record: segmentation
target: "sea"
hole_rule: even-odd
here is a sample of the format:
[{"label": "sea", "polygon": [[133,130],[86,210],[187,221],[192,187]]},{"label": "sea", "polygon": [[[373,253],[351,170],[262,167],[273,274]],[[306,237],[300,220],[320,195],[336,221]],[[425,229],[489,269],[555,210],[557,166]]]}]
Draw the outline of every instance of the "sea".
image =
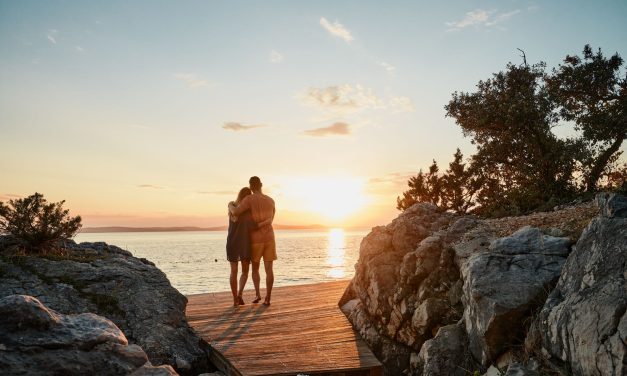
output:
[{"label": "sea", "polygon": [[[145,258],[151,261],[166,274],[171,284],[184,295],[212,292],[230,291],[229,283],[230,265],[226,258],[226,231],[183,231],[181,232],[141,232],[79,233],[74,239],[77,243],[102,241],[130,251],[135,257]],[[354,266],[358,259],[360,242],[369,230],[346,230],[336,228],[320,230],[275,230],[278,259],[274,264],[275,286],[282,286],[304,284],[352,278],[355,271]],[[265,286],[265,274],[262,263],[260,270],[261,276],[261,288]],[[253,290],[252,280],[250,275],[245,290]]]}]

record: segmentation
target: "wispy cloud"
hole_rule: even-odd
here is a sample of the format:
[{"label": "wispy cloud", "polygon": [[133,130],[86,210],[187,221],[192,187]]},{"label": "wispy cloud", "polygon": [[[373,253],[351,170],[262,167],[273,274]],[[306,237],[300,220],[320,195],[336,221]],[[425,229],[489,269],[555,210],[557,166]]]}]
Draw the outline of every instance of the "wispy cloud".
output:
[{"label": "wispy cloud", "polygon": [[196,74],[192,73],[175,73],[174,77],[186,83],[189,87],[194,88],[207,86],[209,82],[204,79],[199,78]]},{"label": "wispy cloud", "polygon": [[279,63],[283,61],[284,59],[284,55],[279,52],[275,50],[272,50],[270,54],[270,62],[275,63]]},{"label": "wispy cloud", "polygon": [[245,125],[238,122],[225,122],[222,128],[226,130],[236,131],[244,131],[251,130],[257,128],[265,127],[265,125]]},{"label": "wispy cloud", "polygon": [[453,31],[460,30],[467,27],[474,26],[484,26],[489,27],[497,25],[506,21],[516,14],[520,13],[519,9],[508,12],[499,12],[494,9],[490,10],[476,9],[465,14],[464,18],[458,21],[446,22],[446,24],[449,28],[448,31]]},{"label": "wispy cloud", "polygon": [[57,44],[56,35],[58,34],[58,30],[54,29],[51,29],[47,31],[46,37],[50,43],[51,42],[53,44]]},{"label": "wispy cloud", "polygon": [[306,135],[316,137],[341,136],[345,136],[351,134],[351,129],[349,124],[342,122],[337,122],[327,127],[324,127],[307,130],[303,133]]},{"label": "wispy cloud", "polygon": [[407,182],[410,177],[415,175],[415,173],[407,172],[393,172],[381,176],[369,179],[367,183],[367,192],[374,194],[384,194],[389,195],[390,193],[394,193],[398,194],[403,191],[403,189],[407,187]]},{"label": "wispy cloud", "polygon": [[379,65],[385,69],[388,73],[393,74],[395,73],[395,69],[397,69],[392,65],[384,61],[382,61],[377,64]]},{"label": "wispy cloud", "polygon": [[139,188],[156,189],[164,189],[164,187],[156,185],[150,184],[141,184],[136,186]]},{"label": "wispy cloud", "polygon": [[18,199],[23,197],[20,195],[8,193],[4,194],[0,194],[0,201],[8,201],[12,199]]},{"label": "wispy cloud", "polygon": [[319,22],[321,26],[331,34],[342,39],[348,43],[352,41],[353,37],[350,31],[337,21],[333,23],[329,22],[325,17],[321,17]]},{"label": "wispy cloud", "polygon": [[384,104],[383,100],[376,96],[371,89],[362,87],[361,85],[357,85],[343,84],[345,85],[331,86],[324,88],[310,88],[302,98],[303,103],[336,113],[343,114],[348,114],[357,112],[366,109],[384,108]]},{"label": "wispy cloud", "polygon": [[393,97],[389,100],[390,107],[393,112],[411,112],[416,111],[412,101],[409,97],[403,96],[397,96]]},{"label": "wispy cloud", "polygon": [[85,50],[83,47],[79,46],[75,46],[76,51],[80,52],[84,52]]}]

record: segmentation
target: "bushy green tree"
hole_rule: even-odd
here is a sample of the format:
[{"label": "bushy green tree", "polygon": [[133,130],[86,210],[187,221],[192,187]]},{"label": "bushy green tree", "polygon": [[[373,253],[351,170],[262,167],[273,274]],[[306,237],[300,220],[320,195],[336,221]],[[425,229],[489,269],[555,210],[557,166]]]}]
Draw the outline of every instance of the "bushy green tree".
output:
[{"label": "bushy green tree", "polygon": [[[409,189],[397,198],[397,209],[402,210],[417,202],[431,202],[444,209],[460,213],[471,212],[487,216],[519,214],[546,208],[602,188],[627,190],[627,169],[620,161],[620,147],[627,136],[627,74],[620,73],[623,61],[617,53],[608,59],[600,51],[596,53],[586,44],[582,58],[568,55],[562,64],[547,75],[544,63],[529,66],[508,64],[505,70],[479,82],[475,92],[453,92],[451,101],[445,106],[446,116],[452,117],[476,148],[476,153],[465,162],[458,149],[447,171],[439,175],[435,160],[428,174],[420,173],[408,181]],[[564,122],[573,122],[580,133],[569,138],[558,138],[552,129]]]},{"label": "bushy green tree", "polygon": [[572,157],[572,142],[558,139],[551,130],[558,120],[555,111],[555,106],[542,82],[544,75],[544,64],[516,66],[510,63],[505,71],[494,74],[492,78],[478,83],[476,92],[470,93],[453,93],[453,98],[445,108],[448,116],[452,117],[478,149],[471,159],[472,169],[480,183],[478,197],[480,206],[485,208],[487,204],[510,208],[514,214],[531,210],[539,204],[553,197],[566,195],[574,192],[571,181],[575,168],[575,162]]},{"label": "bushy green tree", "polygon": [[415,176],[410,178],[408,182],[409,189],[403,193],[403,197],[397,197],[397,210],[404,210],[410,207],[417,202],[431,203],[439,206],[441,199],[441,178],[438,173],[439,169],[437,163],[434,159],[432,164],[429,168],[429,172],[424,174],[422,170]]},{"label": "bushy green tree", "polygon": [[418,202],[423,202],[432,203],[445,210],[449,210],[459,213],[466,213],[474,204],[473,197],[476,191],[475,184],[472,173],[466,168],[461,151],[458,148],[453,157],[453,161],[449,164],[449,168],[442,174],[439,173],[439,168],[437,163],[434,159],[428,173],[419,172],[415,177],[411,177],[408,182],[409,189],[403,193],[403,197],[397,197],[397,209],[404,210]]},{"label": "bushy green tree", "polygon": [[60,240],[67,239],[74,236],[81,226],[81,216],[70,217],[69,210],[63,208],[64,201],[49,204],[39,192],[25,198],[8,200],[8,205],[0,201],[0,232],[12,235],[20,241],[28,253],[47,252]]},{"label": "bushy green tree", "polygon": [[583,48],[583,57],[568,55],[557,69],[553,69],[552,74],[546,77],[547,85],[553,101],[559,106],[559,113],[564,120],[574,121],[575,127],[583,133],[582,139],[590,153],[589,158],[584,162],[582,171],[585,187],[588,192],[593,192],[603,175],[612,172],[612,165],[620,154],[619,148],[627,137],[627,72],[620,73],[623,60],[617,53],[607,59],[602,53],[600,48],[595,54],[589,44]]}]

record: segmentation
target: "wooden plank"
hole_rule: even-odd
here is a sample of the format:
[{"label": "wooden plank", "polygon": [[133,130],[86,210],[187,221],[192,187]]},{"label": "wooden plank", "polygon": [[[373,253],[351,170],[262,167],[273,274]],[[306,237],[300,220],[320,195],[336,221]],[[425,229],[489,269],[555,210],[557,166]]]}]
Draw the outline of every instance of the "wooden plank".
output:
[{"label": "wooden plank", "polygon": [[305,374],[354,376],[361,375],[382,375],[382,366],[336,305],[348,283],[347,279],[341,281],[274,288],[271,307],[249,303],[255,292],[245,290],[244,299],[248,304],[238,307],[232,307],[232,297],[230,292],[202,294],[188,296],[187,317],[190,324],[200,335],[212,345],[211,361],[228,375],[241,375],[248,376]]}]

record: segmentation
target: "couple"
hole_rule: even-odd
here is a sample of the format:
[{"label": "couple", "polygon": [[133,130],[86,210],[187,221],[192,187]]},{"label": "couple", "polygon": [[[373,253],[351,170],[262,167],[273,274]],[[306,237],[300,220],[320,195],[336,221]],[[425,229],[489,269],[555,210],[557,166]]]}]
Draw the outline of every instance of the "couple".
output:
[{"label": "couple", "polygon": [[[260,289],[260,276],[259,271],[261,259],[263,258],[266,277],[266,295],[263,304],[269,307],[274,279],[273,268],[273,261],[277,259],[275,240],[272,224],[275,212],[275,205],[273,199],[262,193],[262,181],[256,176],[249,178],[249,186],[241,189],[235,201],[228,204],[229,216],[229,223],[226,247],[227,258],[231,265],[230,284],[234,302],[234,307],[245,304],[242,297],[244,287],[247,281],[250,262],[252,262],[252,277],[256,295],[252,303],[257,303],[261,300]],[[237,281],[238,267],[238,262],[241,262],[242,272],[239,281],[239,290]]]}]

